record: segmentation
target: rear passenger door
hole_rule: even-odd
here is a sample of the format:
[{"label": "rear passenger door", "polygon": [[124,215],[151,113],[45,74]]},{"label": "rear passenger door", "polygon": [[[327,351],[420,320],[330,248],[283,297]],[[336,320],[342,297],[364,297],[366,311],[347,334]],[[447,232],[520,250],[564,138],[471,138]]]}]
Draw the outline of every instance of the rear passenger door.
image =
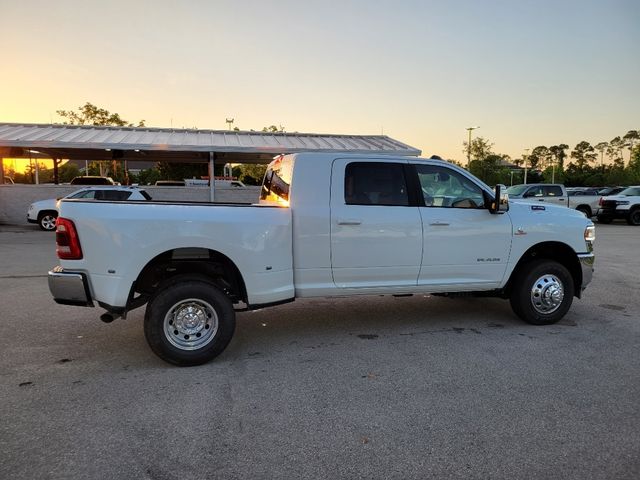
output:
[{"label": "rear passenger door", "polygon": [[416,286],[422,257],[422,224],[419,210],[410,198],[407,179],[409,166],[406,160],[363,160],[335,159],[332,168],[330,228],[332,273],[334,282],[338,288],[362,288]]},{"label": "rear passenger door", "polygon": [[568,198],[560,185],[544,185],[543,187],[544,197],[546,202],[558,205],[566,206],[568,203]]},{"label": "rear passenger door", "polygon": [[558,185],[537,185],[532,187],[524,194],[524,198],[530,201],[548,202],[553,204],[562,205],[567,205],[567,197],[564,193],[562,188]]}]

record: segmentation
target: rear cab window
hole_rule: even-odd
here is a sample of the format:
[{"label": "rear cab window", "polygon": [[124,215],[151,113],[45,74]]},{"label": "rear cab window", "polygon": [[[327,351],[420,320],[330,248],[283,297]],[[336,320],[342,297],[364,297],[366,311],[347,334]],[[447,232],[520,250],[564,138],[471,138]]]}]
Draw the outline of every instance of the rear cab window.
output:
[{"label": "rear cab window", "polygon": [[344,191],[345,204],[351,205],[409,206],[409,198],[403,163],[353,162],[346,165]]},{"label": "rear cab window", "polygon": [[260,196],[260,203],[272,204],[276,204],[280,206],[289,206],[289,194],[293,170],[293,158],[289,156],[280,156],[270,163],[265,174]]}]

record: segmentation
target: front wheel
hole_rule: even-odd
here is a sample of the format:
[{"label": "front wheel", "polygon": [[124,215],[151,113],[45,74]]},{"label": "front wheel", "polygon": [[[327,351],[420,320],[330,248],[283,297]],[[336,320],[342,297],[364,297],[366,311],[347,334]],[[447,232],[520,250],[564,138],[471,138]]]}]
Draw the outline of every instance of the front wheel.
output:
[{"label": "front wheel", "polygon": [[627,218],[627,224],[632,225],[636,226],[640,225],[640,207],[636,207],[630,212],[628,217]]},{"label": "front wheel", "polygon": [[55,230],[56,226],[57,212],[43,212],[38,217],[38,224],[41,229],[46,231],[50,231]]},{"label": "front wheel", "polygon": [[232,338],[235,328],[235,313],[230,299],[214,285],[204,280],[199,280],[182,277],[168,284],[157,293],[147,306],[144,322],[144,330],[147,341],[154,353],[167,362],[182,366],[191,366],[206,363],[222,353]]},{"label": "front wheel", "polygon": [[574,284],[572,276],[564,266],[555,261],[541,259],[523,265],[514,279],[510,300],[513,311],[527,323],[538,325],[547,325],[555,323],[564,317],[572,304],[574,293]]}]

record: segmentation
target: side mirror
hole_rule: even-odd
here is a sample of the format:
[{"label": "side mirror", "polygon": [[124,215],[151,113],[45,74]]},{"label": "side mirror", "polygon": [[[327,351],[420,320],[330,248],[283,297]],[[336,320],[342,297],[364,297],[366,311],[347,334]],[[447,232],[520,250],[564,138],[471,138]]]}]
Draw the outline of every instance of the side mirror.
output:
[{"label": "side mirror", "polygon": [[502,214],[508,211],[509,209],[508,193],[506,191],[506,186],[501,184],[497,184],[495,188],[494,197],[490,205],[490,212],[494,214]]}]

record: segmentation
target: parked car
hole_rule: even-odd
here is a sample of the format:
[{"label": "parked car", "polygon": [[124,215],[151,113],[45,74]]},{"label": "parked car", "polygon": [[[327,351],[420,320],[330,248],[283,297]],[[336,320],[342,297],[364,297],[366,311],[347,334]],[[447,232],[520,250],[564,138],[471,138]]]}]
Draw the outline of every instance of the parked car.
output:
[{"label": "parked car", "polygon": [[114,185],[116,184],[111,177],[91,176],[79,176],[73,178],[70,183],[72,185]]},{"label": "parked car", "polygon": [[[70,194],[62,198],[69,199],[103,200],[114,201],[134,200],[151,201],[150,195],[144,190],[134,187],[112,186],[114,187],[87,187]],[[58,208],[60,199],[48,199],[35,202],[29,206],[27,214],[27,221],[30,223],[37,223],[43,231],[52,231],[55,229],[55,225],[58,214]]]},{"label": "parked car", "polygon": [[598,190],[598,194],[602,196],[605,196],[616,195],[626,188],[627,187],[605,187]]},{"label": "parked car", "polygon": [[617,194],[601,198],[600,206],[597,212],[597,218],[599,222],[607,224],[618,218],[625,219],[629,225],[640,226],[640,186],[632,186],[623,190]]}]

